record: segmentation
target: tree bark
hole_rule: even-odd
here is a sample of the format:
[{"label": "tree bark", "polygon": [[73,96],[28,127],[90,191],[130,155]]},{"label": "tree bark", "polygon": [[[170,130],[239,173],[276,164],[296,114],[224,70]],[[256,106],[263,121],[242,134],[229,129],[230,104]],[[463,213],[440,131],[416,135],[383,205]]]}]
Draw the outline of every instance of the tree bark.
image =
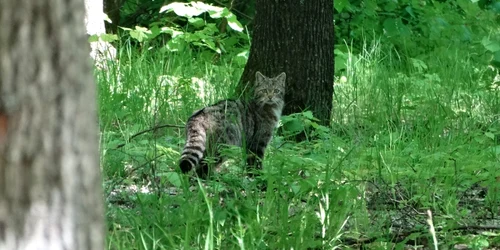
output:
[{"label": "tree bark", "polygon": [[284,114],[297,113],[309,108],[315,116],[320,119],[322,124],[329,124],[331,115],[332,106],[334,74],[334,39],[333,0],[256,0],[256,12],[249,59],[245,68],[238,87],[238,92],[247,95],[246,90],[251,89],[256,71],[261,71],[264,75],[273,76],[286,71],[287,77]]},{"label": "tree bark", "polygon": [[103,3],[104,7],[104,11],[112,22],[111,23],[107,22],[105,23],[106,29],[107,32],[116,34],[117,32],[120,19],[120,9],[123,4],[124,1],[120,0],[104,0]]},{"label": "tree bark", "polygon": [[[85,4],[85,25],[87,34],[92,35],[100,35],[106,33],[104,19],[105,21],[105,15],[103,11],[103,0],[84,0]],[[105,60],[112,60],[116,58],[116,49],[108,42],[102,41],[100,38],[99,41],[93,42],[91,44],[91,50],[90,55],[94,60],[97,66],[104,69],[106,65]]]},{"label": "tree bark", "polygon": [[98,153],[98,133],[96,109],[95,87],[91,72],[88,44],[84,26],[84,4],[82,0],[0,0],[0,100],[0,249],[102,249],[104,245],[103,204]]}]

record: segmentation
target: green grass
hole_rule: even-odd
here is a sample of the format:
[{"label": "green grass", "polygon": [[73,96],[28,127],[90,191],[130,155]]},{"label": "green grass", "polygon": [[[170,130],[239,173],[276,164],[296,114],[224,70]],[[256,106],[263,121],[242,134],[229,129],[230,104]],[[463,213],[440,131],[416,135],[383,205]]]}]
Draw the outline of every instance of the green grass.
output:
[{"label": "green grass", "polygon": [[[438,243],[442,250],[463,243],[476,250],[500,245],[500,229],[487,234],[465,229],[466,225],[476,227],[498,225],[500,185],[496,178],[500,177],[500,150],[499,93],[494,81],[495,72],[460,48],[433,51],[430,56],[417,59],[399,58],[396,54],[374,42],[360,55],[352,56],[346,71],[337,77],[332,127],[328,128],[317,126],[309,112],[283,118],[282,134],[275,137],[266,154],[265,169],[261,180],[249,180],[241,169],[241,153],[234,149],[228,149],[230,155],[224,172],[207,181],[199,181],[178,173],[177,163],[184,141],[184,122],[194,110],[230,95],[243,70],[243,65],[233,62],[231,54],[216,58],[192,52],[172,53],[148,50],[138,51],[125,44],[120,47],[120,62],[109,63],[109,71],[97,71],[100,109],[101,158],[107,207],[108,236],[106,245],[110,249],[357,249],[361,246],[368,249],[384,249],[425,246],[432,248],[432,236],[429,232],[426,211],[431,209]],[[286,137],[296,129],[307,130],[309,141],[293,143]],[[164,124],[170,125],[133,137],[137,133]],[[267,183],[268,192],[259,191],[258,181]]]}]

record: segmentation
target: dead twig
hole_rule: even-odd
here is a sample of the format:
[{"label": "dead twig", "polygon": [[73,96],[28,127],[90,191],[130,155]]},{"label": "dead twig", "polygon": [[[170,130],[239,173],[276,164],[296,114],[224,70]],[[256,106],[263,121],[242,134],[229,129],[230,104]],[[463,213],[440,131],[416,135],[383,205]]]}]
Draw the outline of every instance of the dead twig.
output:
[{"label": "dead twig", "polygon": [[[412,230],[388,235],[378,236],[363,238],[344,238],[342,241],[343,244],[347,246],[361,246],[373,243],[382,240],[387,239],[387,241],[394,243],[399,243],[404,240],[411,235],[419,233],[423,235],[422,236],[408,241],[408,244],[413,243],[417,240],[421,240],[427,244],[432,244],[427,241],[425,234],[429,233],[422,229],[417,230]],[[482,231],[493,231],[500,230],[500,226],[496,226],[470,225],[465,226],[459,226],[451,228],[447,228],[446,231],[465,231],[471,233]],[[436,233],[445,230],[436,228],[435,231]]]},{"label": "dead twig", "polygon": [[184,128],[184,126],[176,125],[165,124],[163,125],[159,125],[143,131],[141,131],[133,135],[124,143],[118,145],[113,149],[118,149],[125,146],[127,143],[131,143],[129,142],[136,137],[149,132],[158,130],[159,129],[168,127],[169,128]]}]

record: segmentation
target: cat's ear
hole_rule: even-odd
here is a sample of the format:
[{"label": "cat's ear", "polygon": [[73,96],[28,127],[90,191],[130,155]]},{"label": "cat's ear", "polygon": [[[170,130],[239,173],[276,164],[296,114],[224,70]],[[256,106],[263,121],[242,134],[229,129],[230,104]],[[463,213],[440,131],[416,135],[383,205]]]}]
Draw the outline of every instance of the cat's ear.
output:
[{"label": "cat's ear", "polygon": [[259,83],[264,81],[266,77],[260,72],[258,70],[255,75],[256,82]]},{"label": "cat's ear", "polygon": [[285,85],[286,78],[286,74],[287,73],[283,72],[281,74],[274,78],[279,82],[283,84],[281,85]]}]

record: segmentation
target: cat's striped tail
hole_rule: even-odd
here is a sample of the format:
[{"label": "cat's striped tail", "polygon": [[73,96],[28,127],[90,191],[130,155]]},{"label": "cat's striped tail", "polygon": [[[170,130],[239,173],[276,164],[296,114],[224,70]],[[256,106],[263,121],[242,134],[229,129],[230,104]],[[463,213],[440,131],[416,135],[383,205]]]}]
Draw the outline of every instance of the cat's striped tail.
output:
[{"label": "cat's striped tail", "polygon": [[203,158],[206,148],[206,141],[207,137],[206,132],[206,128],[204,122],[204,117],[202,109],[191,116],[188,121],[186,125],[186,143],[182,152],[179,165],[182,172],[185,173],[196,167],[200,162]]}]

